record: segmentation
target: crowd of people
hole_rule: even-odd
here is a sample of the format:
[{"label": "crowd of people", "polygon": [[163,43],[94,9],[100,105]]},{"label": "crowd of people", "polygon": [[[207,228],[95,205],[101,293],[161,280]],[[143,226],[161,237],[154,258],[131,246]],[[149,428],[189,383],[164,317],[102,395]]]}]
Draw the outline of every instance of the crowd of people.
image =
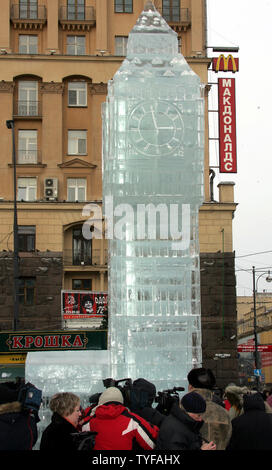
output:
[{"label": "crowd of people", "polygon": [[[68,392],[54,394],[50,401],[50,408],[52,412],[51,421],[41,435],[40,450],[67,451],[86,450],[90,452],[97,450],[149,450],[166,451],[201,450],[272,450],[272,391],[259,392],[230,383],[223,392],[217,388],[214,375],[210,369],[198,368],[191,370],[188,375],[188,392],[173,402],[167,414],[163,412],[159,405],[155,406],[156,386],[143,378],[133,381],[130,393],[130,401],[129,406],[121,389],[115,386],[108,387],[97,398],[97,402],[85,409],[81,408],[79,396]],[[33,413],[31,409],[23,412],[17,399],[14,385],[1,384],[0,389],[0,450],[21,450],[32,449],[37,439],[37,423],[39,419],[37,411]]]}]

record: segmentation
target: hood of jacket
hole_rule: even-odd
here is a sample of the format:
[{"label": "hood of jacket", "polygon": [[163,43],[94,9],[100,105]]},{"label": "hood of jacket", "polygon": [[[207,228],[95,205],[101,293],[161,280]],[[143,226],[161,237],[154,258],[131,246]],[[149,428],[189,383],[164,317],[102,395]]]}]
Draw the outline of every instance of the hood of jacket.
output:
[{"label": "hood of jacket", "polygon": [[244,395],[244,405],[243,403],[244,413],[253,410],[265,411],[265,404],[263,399],[260,393],[252,393],[254,394],[250,394]]},{"label": "hood of jacket", "polygon": [[1,404],[0,407],[0,415],[6,414],[9,413],[16,413],[21,412],[21,403],[17,401],[13,401],[15,402],[10,402]]},{"label": "hood of jacket", "polygon": [[110,419],[114,419],[120,415],[122,414],[122,413],[126,408],[126,407],[118,402],[108,402],[108,403],[101,405],[97,406],[95,410],[95,414],[97,418],[102,419],[106,419],[106,420]]}]

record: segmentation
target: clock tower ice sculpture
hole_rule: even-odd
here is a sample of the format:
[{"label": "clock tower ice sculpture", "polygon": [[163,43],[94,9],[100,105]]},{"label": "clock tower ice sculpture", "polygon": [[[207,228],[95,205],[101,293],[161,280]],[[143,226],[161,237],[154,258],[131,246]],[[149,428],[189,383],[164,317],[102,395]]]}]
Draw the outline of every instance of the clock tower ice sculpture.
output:
[{"label": "clock tower ice sculpture", "polygon": [[112,377],[116,379],[127,377],[134,379],[142,377],[155,383],[158,389],[180,386],[186,386],[186,375],[192,367],[201,365],[202,357],[201,350],[200,284],[198,230],[198,211],[203,199],[204,123],[202,88],[199,77],[194,73],[178,50],[177,35],[156,10],[152,2],[147,2],[128,38],[127,56],[120,68],[109,83],[107,101],[103,106],[103,204],[106,221],[109,253],[109,343]]}]

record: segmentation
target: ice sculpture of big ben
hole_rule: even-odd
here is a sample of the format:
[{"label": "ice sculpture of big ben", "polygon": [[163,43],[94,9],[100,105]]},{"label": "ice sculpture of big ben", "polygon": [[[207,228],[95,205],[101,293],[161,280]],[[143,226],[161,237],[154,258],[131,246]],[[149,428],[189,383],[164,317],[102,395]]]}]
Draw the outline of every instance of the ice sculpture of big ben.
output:
[{"label": "ice sculpture of big ben", "polygon": [[198,218],[199,207],[203,200],[204,123],[202,89],[199,77],[194,73],[178,50],[177,34],[173,31],[157,11],[151,1],[147,3],[128,39],[127,57],[109,84],[107,101],[103,109],[103,207],[108,226],[109,268],[109,343],[112,376],[116,379],[142,377],[155,383],[159,390],[175,386],[186,386],[186,377],[190,368],[201,365],[200,278],[199,269]]}]

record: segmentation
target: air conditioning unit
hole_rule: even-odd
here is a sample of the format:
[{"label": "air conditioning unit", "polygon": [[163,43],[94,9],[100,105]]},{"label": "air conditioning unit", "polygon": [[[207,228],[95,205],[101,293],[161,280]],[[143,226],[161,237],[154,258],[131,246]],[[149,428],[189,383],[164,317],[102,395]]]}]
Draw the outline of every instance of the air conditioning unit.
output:
[{"label": "air conditioning unit", "polygon": [[56,178],[45,178],[44,183],[44,196],[47,201],[52,201],[57,200],[58,196],[58,179]]}]

